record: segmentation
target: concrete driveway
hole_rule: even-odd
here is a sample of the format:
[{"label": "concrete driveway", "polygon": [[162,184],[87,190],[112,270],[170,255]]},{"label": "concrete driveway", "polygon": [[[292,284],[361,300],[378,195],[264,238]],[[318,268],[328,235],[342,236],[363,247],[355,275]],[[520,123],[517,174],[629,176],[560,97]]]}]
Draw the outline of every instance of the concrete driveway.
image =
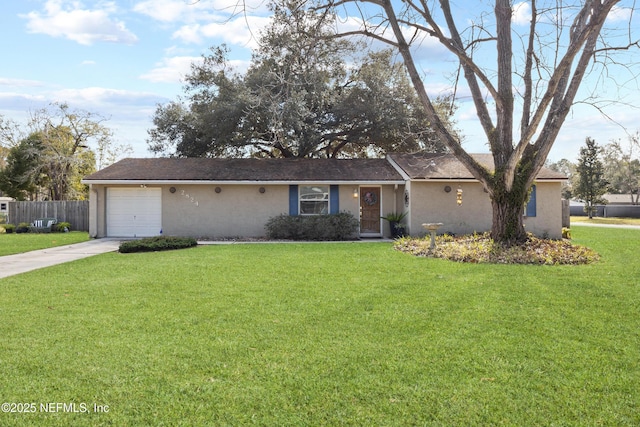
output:
[{"label": "concrete driveway", "polygon": [[85,242],[39,250],[18,254],[0,257],[0,278],[8,277],[14,275],[50,266],[118,250],[121,241],[117,239],[95,239]]}]

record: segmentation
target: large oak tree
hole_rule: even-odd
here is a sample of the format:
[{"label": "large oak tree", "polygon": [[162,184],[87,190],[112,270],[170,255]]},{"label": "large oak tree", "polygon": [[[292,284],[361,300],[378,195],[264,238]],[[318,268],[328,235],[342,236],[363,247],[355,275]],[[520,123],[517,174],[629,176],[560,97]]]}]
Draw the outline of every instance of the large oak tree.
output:
[{"label": "large oak tree", "polygon": [[[250,66],[246,73],[240,74],[229,68],[226,47],[213,48],[200,64],[194,64],[186,80],[186,98],[158,106],[154,118],[154,127],[149,132],[148,144],[151,151],[159,154],[192,157],[208,156],[213,157],[367,157],[383,155],[388,152],[425,150],[441,152],[447,149],[430,126],[430,121],[413,88],[401,62],[395,62],[393,53],[388,50],[363,53],[362,47],[344,39],[335,38],[331,26],[322,16],[299,7],[296,2],[272,3],[273,23],[260,35],[259,46],[254,52]],[[452,136],[456,134],[451,118],[453,111],[449,99],[436,99],[432,103],[440,122]]]}]

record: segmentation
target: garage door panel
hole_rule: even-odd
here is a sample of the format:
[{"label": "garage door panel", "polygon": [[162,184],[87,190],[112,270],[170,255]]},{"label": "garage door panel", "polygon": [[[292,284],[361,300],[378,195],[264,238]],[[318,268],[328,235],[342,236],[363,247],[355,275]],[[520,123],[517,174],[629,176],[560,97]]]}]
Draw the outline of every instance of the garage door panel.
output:
[{"label": "garage door panel", "polygon": [[107,194],[107,235],[114,237],[144,237],[160,235],[162,226],[162,212],[161,188],[109,188]]}]

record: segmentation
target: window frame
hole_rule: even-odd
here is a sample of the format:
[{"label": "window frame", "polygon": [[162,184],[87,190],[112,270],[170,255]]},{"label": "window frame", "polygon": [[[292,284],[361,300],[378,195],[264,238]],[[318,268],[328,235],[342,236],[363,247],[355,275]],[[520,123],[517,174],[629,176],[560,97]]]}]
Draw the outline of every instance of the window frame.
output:
[{"label": "window frame", "polygon": [[534,182],[530,189],[529,196],[525,204],[524,209],[524,218],[535,218],[537,215],[537,186]]},{"label": "window frame", "polygon": [[[327,184],[310,184],[306,185],[298,185],[298,201],[297,205],[298,211],[298,215],[305,216],[310,216],[325,215],[331,213],[331,186]],[[326,209],[321,209],[321,213],[305,213],[302,206],[304,202],[302,197],[303,195],[303,189],[306,188],[313,189],[314,187],[318,188],[322,190],[323,198],[320,200],[308,200],[311,202],[317,203],[319,202],[326,203]],[[308,192],[304,194],[314,194]]]}]

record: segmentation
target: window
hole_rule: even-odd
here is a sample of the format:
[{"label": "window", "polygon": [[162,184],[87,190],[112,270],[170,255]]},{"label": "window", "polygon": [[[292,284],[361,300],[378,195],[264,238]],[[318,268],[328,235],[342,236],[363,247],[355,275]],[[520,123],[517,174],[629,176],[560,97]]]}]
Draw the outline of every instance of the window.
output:
[{"label": "window", "polygon": [[536,199],[537,195],[536,194],[536,185],[533,185],[530,194],[529,199],[525,207],[525,216],[528,217],[536,217],[537,212],[536,205]]},{"label": "window", "polygon": [[0,211],[7,211],[7,203],[0,203]]},{"label": "window", "polygon": [[299,213],[302,215],[312,215],[329,214],[329,186],[325,185],[315,185],[313,186],[299,186]]}]

